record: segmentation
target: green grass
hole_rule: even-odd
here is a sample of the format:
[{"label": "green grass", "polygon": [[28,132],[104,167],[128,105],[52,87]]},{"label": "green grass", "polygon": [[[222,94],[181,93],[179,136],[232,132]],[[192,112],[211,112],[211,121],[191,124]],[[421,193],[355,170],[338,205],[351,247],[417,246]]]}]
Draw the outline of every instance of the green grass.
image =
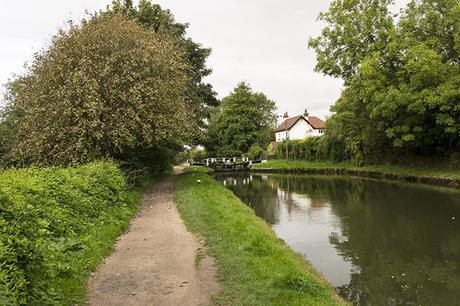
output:
[{"label": "green grass", "polygon": [[192,171],[198,172],[209,173],[214,171],[211,168],[203,166],[186,166],[188,167],[184,168],[184,172],[194,172]]},{"label": "green grass", "polygon": [[[259,218],[230,191],[204,172],[199,168],[188,170],[177,178],[174,183],[174,198],[180,213],[185,222],[188,229],[204,237],[206,246],[211,256],[215,257],[218,267],[218,278],[222,285],[221,293],[213,301],[219,305],[339,305],[343,303],[327,283],[299,254],[295,253],[282,242],[265,222]],[[196,182],[201,179],[201,183]]]},{"label": "green grass", "polygon": [[140,200],[146,187],[150,184],[151,180],[146,178],[138,187],[127,187],[125,174],[114,162],[104,161],[73,167],[64,168],[56,167],[10,169],[0,172],[0,305],[72,305],[84,303],[88,277],[102,260],[112,249],[113,243],[119,234],[128,227],[129,222],[138,209]]},{"label": "green grass", "polygon": [[261,168],[266,168],[282,170],[309,169],[348,169],[370,171],[374,171],[384,173],[390,173],[404,175],[424,176],[431,177],[447,178],[460,179],[460,169],[453,167],[428,164],[406,165],[408,166],[398,165],[371,165],[359,167],[356,167],[349,163],[339,163],[335,164],[331,162],[318,162],[300,161],[273,160],[260,164],[254,164],[252,167],[256,169]]},{"label": "green grass", "polygon": [[77,254],[71,259],[72,265],[72,273],[66,277],[60,278],[59,282],[64,294],[64,299],[61,305],[84,305],[87,299],[87,284],[92,272],[94,272],[105,257],[112,252],[115,241],[119,235],[128,229],[130,221],[138,211],[140,202],[147,187],[152,184],[153,179],[149,179],[127,191],[126,198],[126,207],[116,207],[105,212],[94,225],[90,231],[87,231],[81,239],[87,248],[85,251]]}]

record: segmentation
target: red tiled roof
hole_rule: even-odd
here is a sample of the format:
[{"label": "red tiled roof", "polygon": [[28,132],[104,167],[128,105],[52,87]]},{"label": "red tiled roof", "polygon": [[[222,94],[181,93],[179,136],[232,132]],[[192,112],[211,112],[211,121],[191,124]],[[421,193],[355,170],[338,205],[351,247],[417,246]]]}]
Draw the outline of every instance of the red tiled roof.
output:
[{"label": "red tiled roof", "polygon": [[304,117],[301,115],[286,119],[284,122],[283,122],[276,128],[275,132],[281,132],[286,130],[290,130],[297,122],[298,120],[302,118],[308,122],[314,129],[325,129],[326,127],[325,122],[317,117],[313,116],[308,116],[308,120]]},{"label": "red tiled roof", "polygon": [[309,116],[307,121],[308,121],[311,126],[316,129],[325,129],[326,127],[326,126],[325,122],[317,117],[313,116]]},{"label": "red tiled roof", "polygon": [[279,132],[291,129],[297,122],[302,116],[298,115],[300,116],[297,116],[290,118],[287,119],[283,122],[276,128],[275,132]]}]

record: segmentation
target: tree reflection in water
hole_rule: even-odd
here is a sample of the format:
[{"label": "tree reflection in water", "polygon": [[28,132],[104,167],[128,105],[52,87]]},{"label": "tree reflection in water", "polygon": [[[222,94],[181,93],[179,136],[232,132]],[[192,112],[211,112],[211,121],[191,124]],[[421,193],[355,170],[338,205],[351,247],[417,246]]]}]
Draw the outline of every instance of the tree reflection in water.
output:
[{"label": "tree reflection in water", "polygon": [[[459,305],[460,297],[460,192],[411,184],[342,177],[323,177],[299,175],[260,175],[240,173],[216,177],[222,181],[234,181],[228,187],[260,216],[273,226],[276,232],[285,236],[281,237],[296,250],[309,256],[317,256],[309,249],[320,248],[315,252],[322,255],[321,248],[326,248],[321,239],[315,240],[311,233],[319,228],[329,231],[325,237],[329,246],[333,246],[340,260],[331,262],[334,266],[321,270],[327,278],[334,279],[334,269],[345,275],[337,285],[338,293],[357,305]],[[316,244],[302,244],[297,240],[303,236]],[[306,258],[313,263],[320,262],[321,258]],[[318,224],[327,224],[329,227],[313,227]]]}]

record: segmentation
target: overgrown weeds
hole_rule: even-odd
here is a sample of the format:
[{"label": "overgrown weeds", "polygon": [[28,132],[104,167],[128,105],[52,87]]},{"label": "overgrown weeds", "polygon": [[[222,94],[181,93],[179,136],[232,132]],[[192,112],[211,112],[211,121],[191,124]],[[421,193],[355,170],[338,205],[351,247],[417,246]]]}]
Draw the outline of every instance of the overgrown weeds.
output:
[{"label": "overgrown weeds", "polygon": [[85,294],[86,282],[90,273],[111,249],[114,240],[127,226],[131,217],[136,211],[144,186],[128,189],[125,176],[114,162],[97,162],[73,168],[38,168],[12,169],[0,173],[0,304],[5,305],[69,305],[83,301]]}]

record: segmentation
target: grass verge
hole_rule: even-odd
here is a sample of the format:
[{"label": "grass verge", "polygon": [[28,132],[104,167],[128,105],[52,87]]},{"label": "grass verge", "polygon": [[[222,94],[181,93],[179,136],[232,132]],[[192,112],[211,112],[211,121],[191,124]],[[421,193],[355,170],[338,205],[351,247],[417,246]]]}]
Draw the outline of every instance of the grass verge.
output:
[{"label": "grass verge", "polygon": [[202,170],[197,168],[188,170],[177,178],[174,183],[174,198],[180,213],[186,224],[187,228],[205,238],[205,243],[210,253],[216,260],[218,267],[218,277],[223,286],[220,293],[215,299],[215,303],[219,305],[339,305],[343,303],[323,278],[317,274],[301,255],[295,253],[282,242],[265,222],[259,218],[230,191],[216,181]]},{"label": "grass verge", "polygon": [[347,174],[347,170],[351,174],[392,179],[399,179],[437,185],[443,185],[449,187],[459,187],[460,179],[460,169],[452,167],[445,167],[433,165],[412,165],[408,166],[396,165],[370,165],[359,167],[354,166],[349,163],[339,163],[335,164],[330,162],[289,161],[284,160],[272,160],[265,163],[252,165],[254,170],[271,170],[291,172],[299,172],[311,170],[312,172],[319,173],[322,171],[341,174]]}]

